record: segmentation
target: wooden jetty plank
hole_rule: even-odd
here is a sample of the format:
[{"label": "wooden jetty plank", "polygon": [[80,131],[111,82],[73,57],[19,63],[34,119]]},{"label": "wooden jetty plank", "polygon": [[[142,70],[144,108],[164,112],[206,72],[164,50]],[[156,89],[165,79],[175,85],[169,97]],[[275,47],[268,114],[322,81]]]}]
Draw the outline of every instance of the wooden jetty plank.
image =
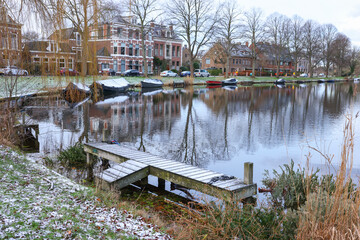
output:
[{"label": "wooden jetty plank", "polygon": [[[133,149],[131,149],[121,146],[102,143],[100,144],[85,144],[84,149],[88,155],[90,154],[110,160],[121,164],[124,162],[132,160],[138,163],[148,165],[148,167],[141,169],[142,170],[144,178],[146,174],[150,174],[162,179],[164,179],[183,186],[192,189],[214,196],[220,195],[228,198],[235,196],[238,198],[245,198],[253,196],[257,193],[256,184],[244,184],[241,180],[235,181],[228,180],[226,181],[217,182],[211,185],[207,183],[214,177],[222,176],[223,174],[199,168],[160,157]],[[116,187],[119,188],[130,181],[116,181],[116,183],[122,182]],[[250,183],[251,177],[250,173],[246,172]],[[141,167],[133,163],[130,168],[134,168],[136,166]],[[249,170],[252,171],[250,166]],[[129,156],[135,156],[132,158]]]},{"label": "wooden jetty plank", "polygon": [[149,166],[150,165],[146,164],[132,160],[131,159],[125,162],[139,167],[142,168]]},{"label": "wooden jetty plank", "polygon": [[219,173],[213,172],[210,172],[201,174],[197,175],[194,175],[192,178],[202,182],[205,182],[206,183],[210,181],[213,177],[221,176],[224,175]]},{"label": "wooden jetty plank", "polygon": [[216,182],[215,181],[212,185],[220,187],[225,186],[229,186],[229,184],[231,184],[236,183],[236,184],[241,182],[240,180],[235,178],[236,179],[224,180],[220,180]]},{"label": "wooden jetty plank", "polygon": [[134,170],[127,168],[124,167],[119,165],[115,165],[110,169],[114,169],[118,171],[123,172],[126,174],[130,174],[134,172]]}]

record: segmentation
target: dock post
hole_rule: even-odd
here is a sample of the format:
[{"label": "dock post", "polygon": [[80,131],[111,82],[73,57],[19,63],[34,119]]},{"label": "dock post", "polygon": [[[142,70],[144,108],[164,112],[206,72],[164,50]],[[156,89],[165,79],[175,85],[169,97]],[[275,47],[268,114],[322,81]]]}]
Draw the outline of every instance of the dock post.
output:
[{"label": "dock post", "polygon": [[93,157],[90,153],[86,153],[87,157],[87,179],[88,181],[92,181],[93,179],[93,164],[94,166],[93,161],[94,163]]},{"label": "dock post", "polygon": [[253,184],[253,163],[249,162],[245,162],[244,165],[244,183],[247,184]]},{"label": "dock post", "polygon": [[165,180],[160,178],[158,178],[158,188],[164,190],[165,190]]}]

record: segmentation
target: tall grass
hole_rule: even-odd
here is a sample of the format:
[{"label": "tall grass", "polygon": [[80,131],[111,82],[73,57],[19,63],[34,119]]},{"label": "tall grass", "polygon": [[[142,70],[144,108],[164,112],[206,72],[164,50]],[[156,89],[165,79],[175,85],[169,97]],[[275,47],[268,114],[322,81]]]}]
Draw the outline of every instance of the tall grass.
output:
[{"label": "tall grass", "polygon": [[[244,205],[237,201],[210,203],[205,206],[203,211],[195,211],[185,210],[186,214],[179,217],[176,223],[183,228],[177,232],[178,239],[360,239],[360,217],[359,213],[360,201],[360,188],[353,184],[351,174],[353,164],[354,138],[353,117],[349,115],[346,119],[341,156],[339,160],[339,168],[335,175],[319,175],[319,171],[312,172],[307,169],[294,169],[294,164],[284,165],[279,173],[274,170],[274,178],[266,177],[264,183],[272,192],[269,203],[255,207],[251,205]],[[329,157],[328,164],[332,164]],[[326,158],[327,154],[321,154]],[[308,163],[311,160],[309,154]]]}]

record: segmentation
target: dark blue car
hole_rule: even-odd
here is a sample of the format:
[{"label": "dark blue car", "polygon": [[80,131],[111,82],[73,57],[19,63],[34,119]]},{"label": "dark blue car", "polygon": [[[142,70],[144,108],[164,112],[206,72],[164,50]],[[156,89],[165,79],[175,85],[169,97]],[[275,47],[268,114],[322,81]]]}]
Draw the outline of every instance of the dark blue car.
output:
[{"label": "dark blue car", "polygon": [[180,73],[180,76],[183,77],[190,76],[191,74],[191,72],[189,71],[184,71]]}]

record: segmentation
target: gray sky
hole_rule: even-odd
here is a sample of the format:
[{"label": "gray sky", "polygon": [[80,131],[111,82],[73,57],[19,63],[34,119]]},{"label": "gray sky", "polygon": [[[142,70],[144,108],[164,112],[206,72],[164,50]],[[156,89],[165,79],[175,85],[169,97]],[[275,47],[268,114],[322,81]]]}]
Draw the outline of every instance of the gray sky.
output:
[{"label": "gray sky", "polygon": [[325,24],[332,23],[338,30],[338,31],[343,33],[349,37],[354,45],[360,46],[360,0],[304,0],[300,1],[280,0],[237,0],[239,3],[239,7],[245,11],[255,7],[263,10],[265,17],[266,17],[275,12],[283,14],[289,17],[297,14],[305,20],[311,19],[316,21],[321,24]]}]

